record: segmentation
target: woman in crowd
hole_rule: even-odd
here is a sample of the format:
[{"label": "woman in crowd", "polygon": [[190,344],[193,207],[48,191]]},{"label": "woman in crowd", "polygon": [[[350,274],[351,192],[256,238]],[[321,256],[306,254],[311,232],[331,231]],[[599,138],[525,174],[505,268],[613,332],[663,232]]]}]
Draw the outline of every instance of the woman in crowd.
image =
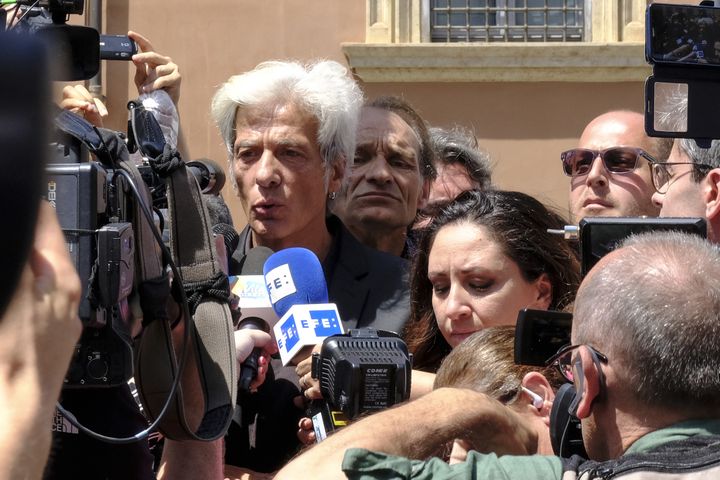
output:
[{"label": "woman in crowd", "polygon": [[[416,398],[432,390],[435,373],[443,360],[453,348],[475,332],[492,326],[515,325],[519,309],[528,308],[561,310],[573,301],[580,279],[580,268],[578,255],[573,246],[561,236],[549,233],[547,229],[561,229],[567,222],[531,196],[519,192],[497,191],[466,191],[446,207],[430,224],[420,242],[411,273],[411,319],[405,335],[409,350],[414,354],[411,398]],[[304,418],[297,433],[303,442],[314,441],[310,422]]]},{"label": "woman in crowd", "polygon": [[433,378],[416,371],[435,372],[451,350],[476,331],[493,326],[515,325],[519,310],[525,308],[561,310],[572,302],[580,280],[579,256],[573,246],[561,236],[549,233],[547,229],[561,229],[567,222],[528,194],[506,191],[469,191],[462,194],[435,217],[421,240],[411,274],[411,319],[406,329],[405,339],[414,357],[413,397],[428,391]]}]

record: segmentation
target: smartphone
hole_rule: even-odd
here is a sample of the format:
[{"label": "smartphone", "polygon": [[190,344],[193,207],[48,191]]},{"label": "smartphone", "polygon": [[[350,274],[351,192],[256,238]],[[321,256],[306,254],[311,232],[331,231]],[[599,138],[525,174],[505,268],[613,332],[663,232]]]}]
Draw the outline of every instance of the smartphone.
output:
[{"label": "smartphone", "polygon": [[132,56],[138,52],[137,44],[126,35],[100,35],[100,59],[105,60],[131,60]]},{"label": "smartphone", "polygon": [[551,357],[563,346],[570,343],[570,334],[572,322],[572,314],[565,312],[550,310],[523,309],[519,312],[516,326],[514,352],[514,362],[520,365],[545,366],[547,360]]},{"label": "smartphone", "polygon": [[705,218],[677,218],[615,217],[592,217],[582,219],[579,224],[579,233],[581,257],[581,268],[583,276],[596,264],[599,259],[617,247],[624,239],[633,234],[651,231],[667,231],[671,230],[697,234],[704,238],[708,235]]},{"label": "smartphone", "polygon": [[648,8],[646,14],[646,58],[648,63],[659,64],[676,64],[707,65],[720,66],[720,9],[713,6],[701,6],[653,3]]}]

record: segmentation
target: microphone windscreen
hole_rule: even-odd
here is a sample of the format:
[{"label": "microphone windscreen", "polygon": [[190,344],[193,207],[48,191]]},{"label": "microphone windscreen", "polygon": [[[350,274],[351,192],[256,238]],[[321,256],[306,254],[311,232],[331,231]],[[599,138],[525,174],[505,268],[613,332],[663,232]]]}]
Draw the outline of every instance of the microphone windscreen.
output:
[{"label": "microphone windscreen", "polygon": [[269,247],[258,246],[250,249],[240,263],[240,275],[263,275],[264,266],[266,262],[273,254],[273,252]]},{"label": "microphone windscreen", "polygon": [[293,305],[316,304],[323,304],[328,303],[328,292],[323,269],[316,255],[308,249],[296,247],[281,250],[271,255],[264,264],[263,273],[273,307],[278,317],[282,317]]},{"label": "microphone windscreen", "polygon": [[220,223],[213,225],[212,230],[214,234],[218,235],[222,235],[224,240],[225,245],[228,256],[233,254],[238,245],[239,241],[239,235],[235,229],[231,225],[223,223]]}]

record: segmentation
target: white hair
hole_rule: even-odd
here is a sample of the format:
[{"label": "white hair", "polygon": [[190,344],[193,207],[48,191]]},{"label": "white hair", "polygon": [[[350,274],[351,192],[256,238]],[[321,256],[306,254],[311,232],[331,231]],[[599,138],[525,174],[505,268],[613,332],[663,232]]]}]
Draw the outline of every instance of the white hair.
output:
[{"label": "white hair", "polygon": [[295,62],[273,61],[263,62],[251,71],[232,77],[220,87],[212,99],[211,114],[219,128],[228,153],[232,181],[236,182],[232,173],[233,149],[236,134],[235,125],[237,112],[258,107],[291,104],[313,116],[318,121],[318,135],[317,142],[326,168],[326,182],[334,165],[344,163],[344,171],[348,172],[353,162],[357,127],[363,96],[356,82],[349,76],[346,68],[334,61],[323,60],[305,65]]}]

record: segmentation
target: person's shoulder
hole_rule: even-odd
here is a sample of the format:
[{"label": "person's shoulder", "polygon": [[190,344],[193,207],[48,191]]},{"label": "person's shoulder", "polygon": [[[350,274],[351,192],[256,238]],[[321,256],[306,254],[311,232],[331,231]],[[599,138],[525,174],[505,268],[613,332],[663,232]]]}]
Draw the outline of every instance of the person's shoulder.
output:
[{"label": "person's shoulder", "polygon": [[401,257],[385,252],[380,251],[361,244],[365,251],[369,262],[373,262],[377,264],[378,269],[381,271],[396,271],[400,270],[404,271],[408,269],[409,265],[409,261]]}]

